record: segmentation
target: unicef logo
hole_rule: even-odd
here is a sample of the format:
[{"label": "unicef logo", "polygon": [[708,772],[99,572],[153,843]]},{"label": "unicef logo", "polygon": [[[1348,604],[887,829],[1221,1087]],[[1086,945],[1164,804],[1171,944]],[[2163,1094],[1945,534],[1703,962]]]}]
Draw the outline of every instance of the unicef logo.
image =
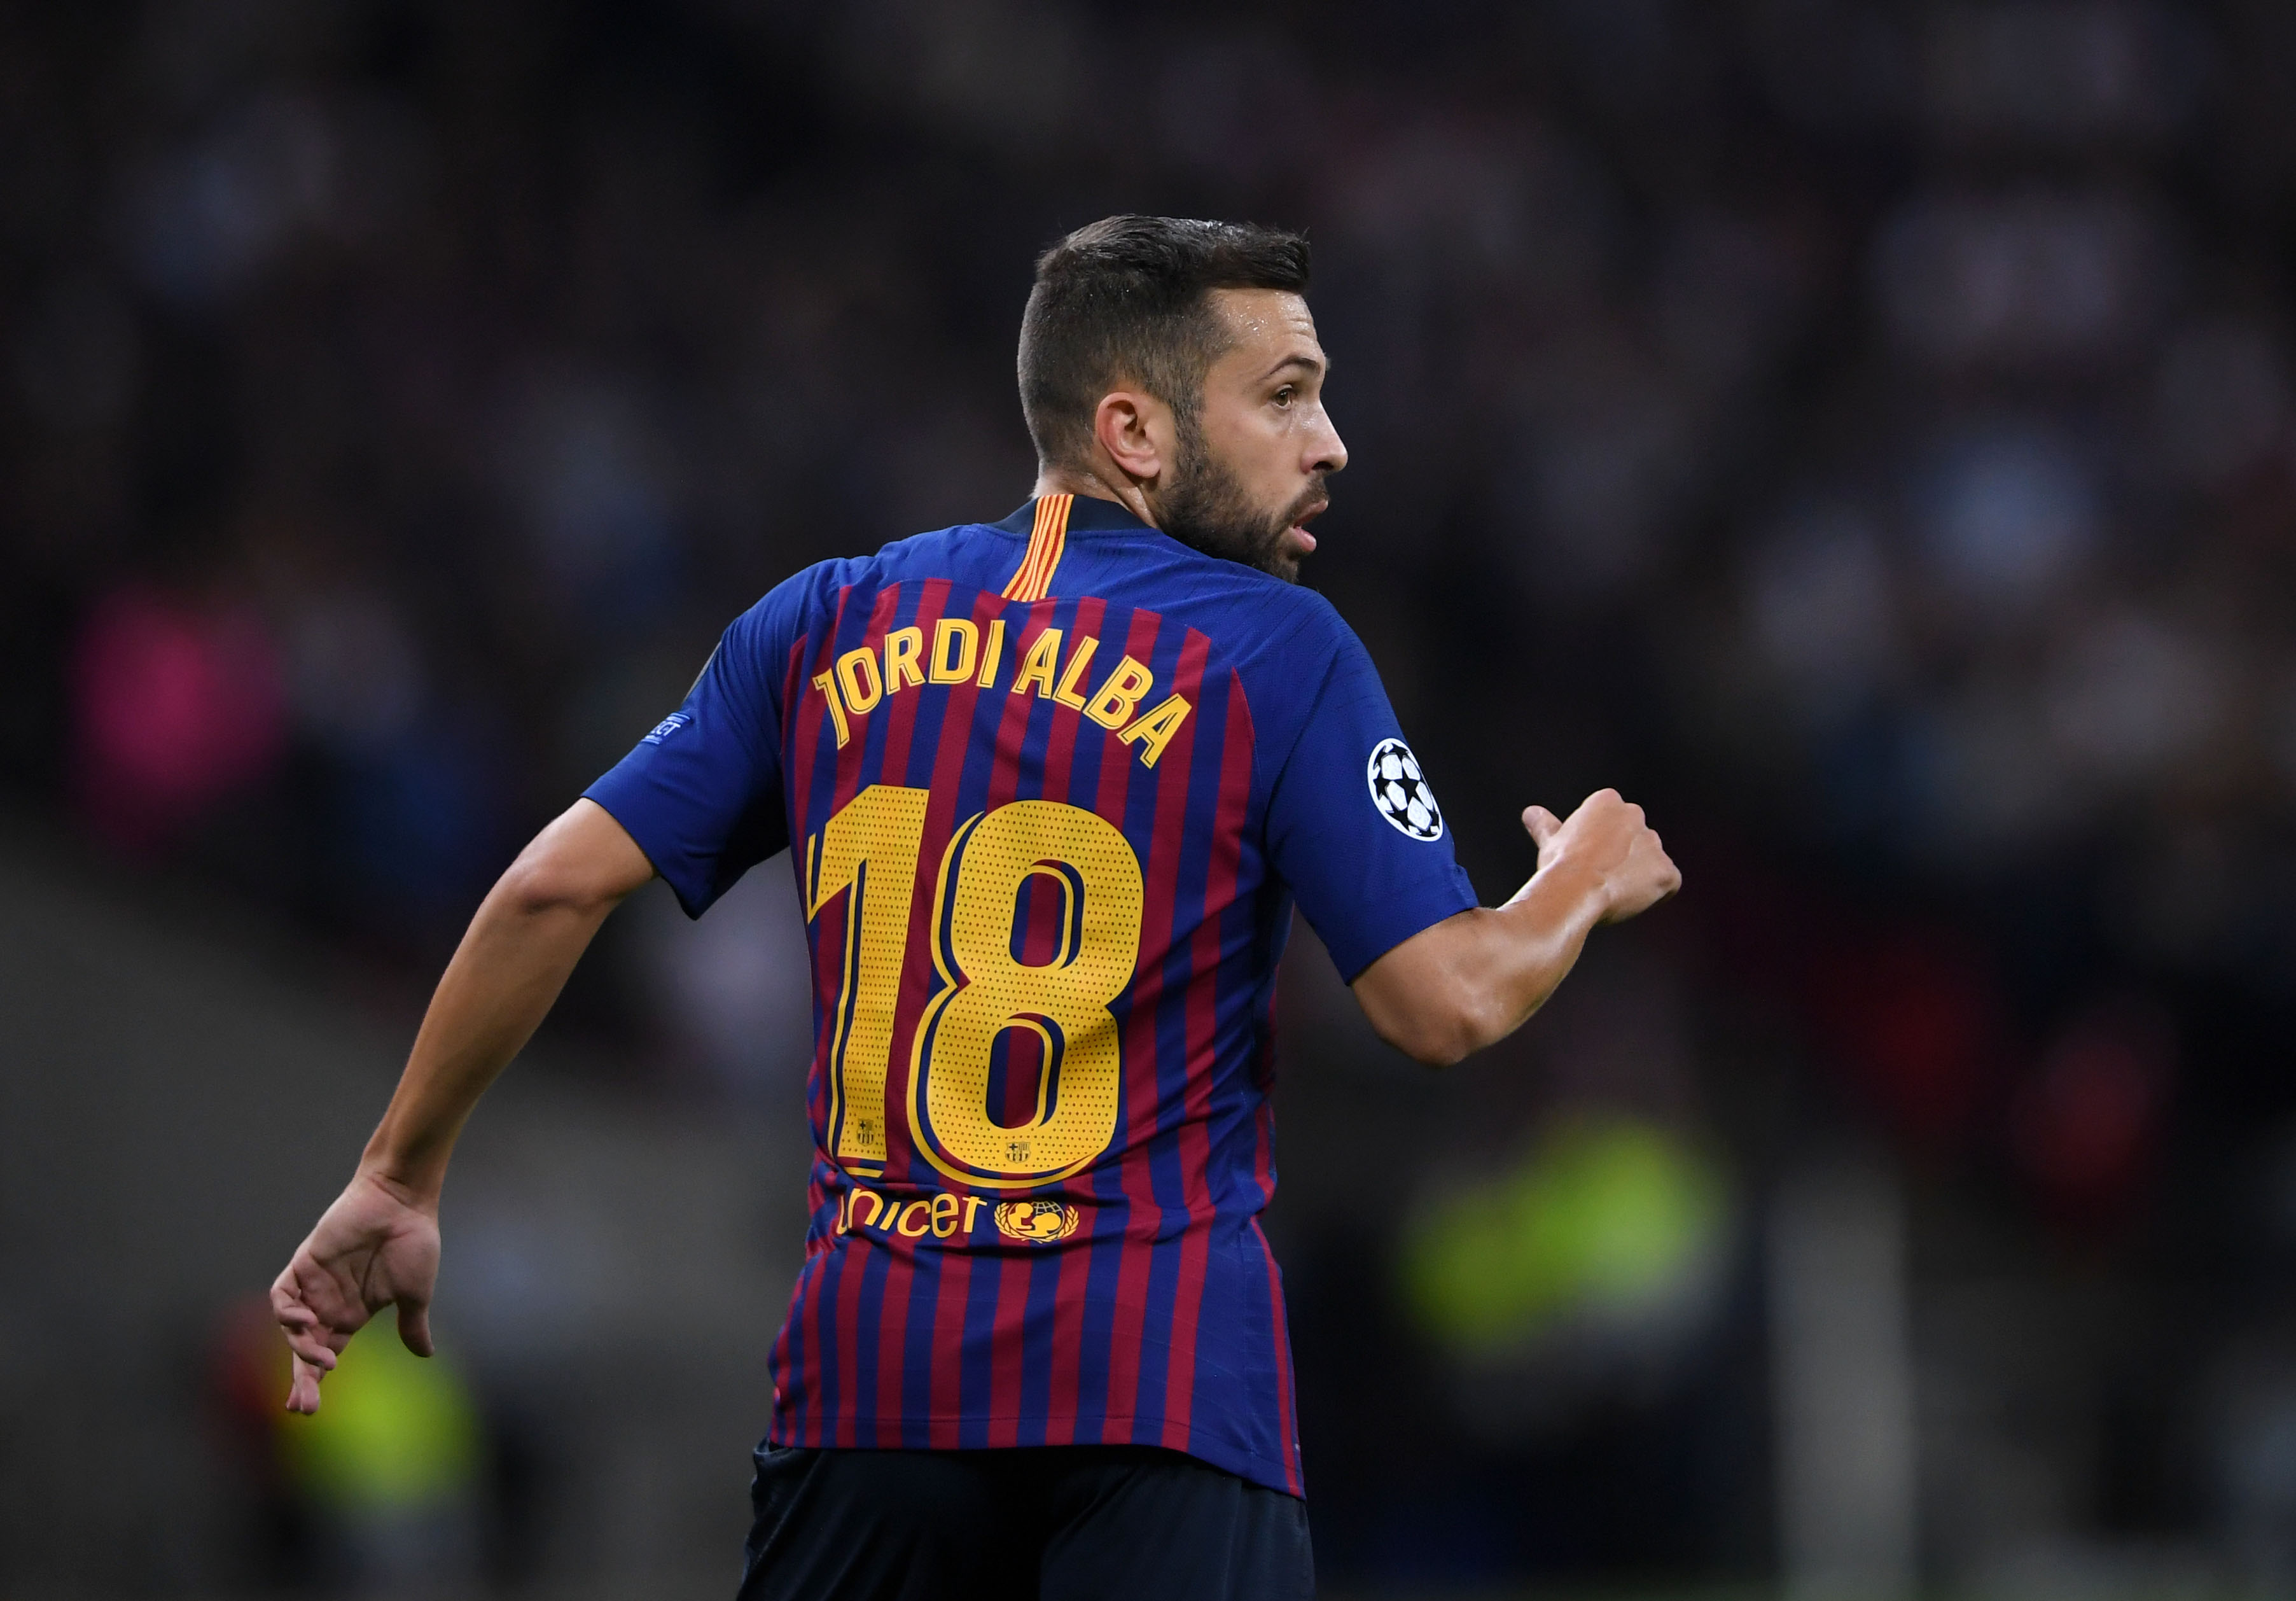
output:
[{"label": "unicef logo", "polygon": [[1410,748],[1401,739],[1388,739],[1376,745],[1367,763],[1367,783],[1373,801],[1382,816],[1397,829],[1417,841],[1432,842],[1442,836],[1443,824],[1439,808]]},{"label": "unicef logo", "polygon": [[994,1219],[1000,1232],[1010,1237],[1038,1243],[1063,1240],[1077,1232],[1080,1219],[1076,1207],[1048,1199],[1004,1203],[995,1208]]}]

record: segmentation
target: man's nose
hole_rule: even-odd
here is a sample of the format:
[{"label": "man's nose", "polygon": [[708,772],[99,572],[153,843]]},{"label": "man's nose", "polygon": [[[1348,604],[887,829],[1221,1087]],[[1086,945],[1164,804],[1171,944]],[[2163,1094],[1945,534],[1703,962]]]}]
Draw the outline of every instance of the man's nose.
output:
[{"label": "man's nose", "polygon": [[1335,472],[1344,469],[1349,460],[1347,450],[1334,426],[1326,415],[1314,447],[1315,452],[1309,471],[1325,473]]}]

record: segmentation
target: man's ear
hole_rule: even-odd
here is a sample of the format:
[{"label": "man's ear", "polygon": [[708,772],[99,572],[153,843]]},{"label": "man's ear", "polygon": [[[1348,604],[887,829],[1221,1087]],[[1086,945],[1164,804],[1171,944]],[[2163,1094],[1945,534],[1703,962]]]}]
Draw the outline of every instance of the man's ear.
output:
[{"label": "man's ear", "polygon": [[1159,479],[1168,464],[1175,436],[1169,408],[1152,396],[1136,390],[1115,390],[1103,397],[1095,411],[1094,424],[1095,439],[1115,466],[1134,480],[1152,482]]}]

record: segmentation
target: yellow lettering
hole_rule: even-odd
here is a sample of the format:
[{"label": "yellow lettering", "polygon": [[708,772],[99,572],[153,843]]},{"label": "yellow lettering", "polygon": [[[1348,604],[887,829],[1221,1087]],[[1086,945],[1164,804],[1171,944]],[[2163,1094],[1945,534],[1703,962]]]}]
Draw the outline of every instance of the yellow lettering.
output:
[{"label": "yellow lettering", "polygon": [[[916,1200],[902,1208],[895,1227],[903,1237],[920,1238],[928,1231],[929,1220],[924,1215],[930,1213],[931,1203],[928,1200]],[[908,1226],[913,1217],[920,1219],[916,1227],[914,1230]]]},{"label": "yellow lettering", "polygon": [[839,660],[835,669],[846,705],[856,717],[867,713],[878,703],[883,691],[875,653],[865,646],[846,653]]},{"label": "yellow lettering", "polygon": [[985,1203],[982,1197],[968,1196],[964,1199],[964,1214],[963,1227],[964,1232],[970,1235],[973,1227],[975,1216],[979,1208]]},{"label": "yellow lettering", "polygon": [[956,684],[972,676],[979,645],[978,630],[970,620],[955,618],[945,618],[937,622],[929,670],[930,679],[936,684]]},{"label": "yellow lettering", "polygon": [[1095,636],[1083,637],[1072,654],[1057,686],[1053,692],[1052,698],[1060,703],[1079,710],[1083,709],[1084,703],[1078,686],[1099,643]]},{"label": "yellow lettering", "polygon": [[838,694],[834,676],[829,672],[823,672],[811,680],[813,686],[819,690],[826,702],[834,726],[838,748],[843,748],[849,741],[849,730],[842,704]]},{"label": "yellow lettering", "polygon": [[1083,708],[1087,716],[1110,729],[1119,729],[1131,718],[1138,703],[1153,684],[1152,669],[1128,655],[1124,656],[1090,702]]},{"label": "yellow lettering", "polygon": [[890,631],[885,637],[883,645],[885,662],[883,679],[886,693],[898,693],[906,685],[921,686],[924,680],[919,664],[923,651],[923,636],[921,628],[911,627]]},{"label": "yellow lettering", "polygon": [[947,1238],[955,1233],[959,1206],[958,1196],[943,1191],[933,1197],[931,1205],[931,1228],[936,1237]]},{"label": "yellow lettering", "polygon": [[1005,625],[1002,617],[991,620],[984,650],[981,671],[978,683],[981,688],[993,688],[996,674],[1000,662]]},{"label": "yellow lettering", "polygon": [[1062,639],[1062,629],[1048,627],[1038,635],[1025,656],[1010,692],[1015,694],[1024,694],[1032,683],[1036,685],[1040,698],[1053,694]]},{"label": "yellow lettering", "polygon": [[1144,766],[1153,768],[1167,746],[1192,710],[1190,703],[1176,693],[1120,732],[1118,737],[1124,743],[1142,743],[1141,756]]},{"label": "yellow lettering", "polygon": [[[849,1207],[849,1227],[877,1227],[881,1215],[890,1212],[892,1206],[876,1193],[857,1186],[852,1195]],[[871,1209],[869,1218],[863,1219],[858,1218],[859,1203],[865,1199],[869,1202]]]}]

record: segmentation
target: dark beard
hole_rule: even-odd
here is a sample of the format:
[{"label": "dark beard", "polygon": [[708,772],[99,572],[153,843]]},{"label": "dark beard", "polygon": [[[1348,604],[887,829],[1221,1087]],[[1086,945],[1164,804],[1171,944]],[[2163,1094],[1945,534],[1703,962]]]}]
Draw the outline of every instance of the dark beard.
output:
[{"label": "dark beard", "polygon": [[1194,428],[1181,428],[1171,484],[1154,509],[1161,532],[1203,554],[1251,567],[1289,582],[1298,582],[1300,562],[1283,548],[1283,536],[1308,507],[1324,499],[1320,474],[1298,500],[1273,519],[1255,508],[1234,474],[1213,456]]}]

